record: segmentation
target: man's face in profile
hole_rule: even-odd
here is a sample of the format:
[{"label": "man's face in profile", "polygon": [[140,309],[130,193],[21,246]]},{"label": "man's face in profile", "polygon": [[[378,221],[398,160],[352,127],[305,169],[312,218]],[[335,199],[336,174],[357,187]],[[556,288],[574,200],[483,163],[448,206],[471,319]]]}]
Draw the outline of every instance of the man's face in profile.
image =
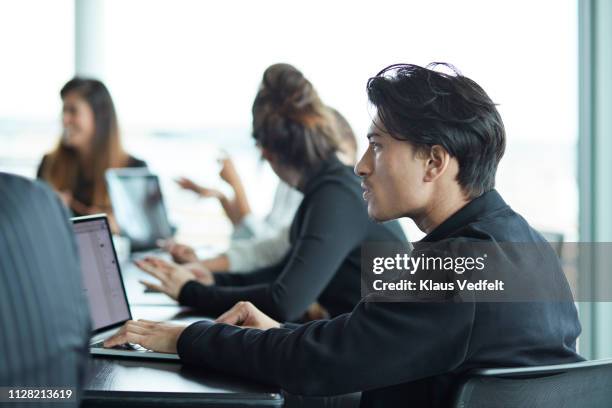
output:
[{"label": "man's face in profile", "polygon": [[371,218],[380,222],[407,216],[413,218],[421,212],[427,200],[427,190],[424,181],[427,160],[419,154],[411,143],[402,140],[398,140],[390,135],[380,120],[380,116],[376,115],[368,132],[368,149],[355,167],[355,173],[362,177],[363,196],[368,205],[368,213]]}]

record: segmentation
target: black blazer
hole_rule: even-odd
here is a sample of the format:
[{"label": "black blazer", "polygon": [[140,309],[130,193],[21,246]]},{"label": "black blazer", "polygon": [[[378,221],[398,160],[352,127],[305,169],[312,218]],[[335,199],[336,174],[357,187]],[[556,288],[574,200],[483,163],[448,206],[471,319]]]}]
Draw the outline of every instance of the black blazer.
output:
[{"label": "black blazer", "polygon": [[[188,327],[178,340],[178,352],[183,362],[210,367],[276,385],[293,394],[315,396],[326,396],[362,391],[362,407],[444,407],[449,405],[454,384],[463,372],[471,368],[487,366],[522,366],[564,363],[581,360],[574,349],[580,326],[574,302],[472,303],[413,302],[393,303],[361,301],[352,312],[327,321],[316,321],[298,326],[263,331],[207,322],[198,322]],[[429,243],[454,237],[493,242],[544,242],[542,237],[530,227],[524,219],[507,206],[496,191],[491,191],[474,200],[444,222],[424,239]],[[561,290],[556,298],[571,299],[569,288],[560,267],[555,266],[557,284],[543,290]],[[515,257],[518,266],[537,282],[538,266],[526,262],[519,266],[521,257]]]},{"label": "black blazer", "polygon": [[78,253],[67,211],[53,191],[41,182],[34,182],[18,176],[0,173],[0,353],[0,386],[37,387],[57,386],[79,388],[82,384],[84,371],[88,356],[88,340],[90,336],[90,318],[88,306],[82,287]]}]

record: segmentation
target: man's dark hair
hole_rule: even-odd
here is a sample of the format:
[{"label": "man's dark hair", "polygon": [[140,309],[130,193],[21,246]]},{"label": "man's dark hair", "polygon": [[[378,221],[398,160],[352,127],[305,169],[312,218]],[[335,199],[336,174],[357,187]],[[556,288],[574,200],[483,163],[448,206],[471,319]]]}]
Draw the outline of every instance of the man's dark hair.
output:
[{"label": "man's dark hair", "polygon": [[[410,142],[419,150],[428,149],[434,145],[440,145],[453,157],[457,158],[459,165],[458,182],[462,188],[472,199],[494,188],[497,166],[504,153],[505,147],[505,132],[503,123],[495,105],[486,93],[476,82],[464,76],[452,65],[443,63],[433,63],[424,68],[409,64],[398,64],[389,66],[368,80],[367,87],[368,98],[376,108],[381,122],[392,137]],[[450,75],[435,69],[441,66],[451,71]]]}]

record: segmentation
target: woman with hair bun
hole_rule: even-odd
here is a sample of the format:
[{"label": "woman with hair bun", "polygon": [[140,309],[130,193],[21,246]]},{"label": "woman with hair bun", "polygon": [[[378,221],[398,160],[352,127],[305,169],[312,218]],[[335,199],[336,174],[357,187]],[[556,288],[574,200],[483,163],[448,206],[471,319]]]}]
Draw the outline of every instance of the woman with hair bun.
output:
[{"label": "woman with hair bun", "polygon": [[[182,187],[193,191],[203,197],[217,197],[234,225],[234,230],[229,248],[225,252],[206,259],[199,259],[194,248],[188,245],[170,240],[159,243],[170,254],[176,263],[185,264],[196,262],[213,272],[222,272],[247,273],[278,263],[290,250],[289,229],[303,195],[280,180],[275,192],[271,209],[264,219],[256,218],[250,211],[250,206],[241,180],[230,158],[223,160],[223,167],[219,175],[234,189],[234,200],[229,200],[221,191],[201,186],[186,178],[177,181]],[[352,167],[356,164],[358,147],[355,135],[348,121],[335,109],[329,108],[335,118],[340,142],[336,154],[341,162]],[[253,236],[244,239],[246,231],[251,232]]]},{"label": "woman with hair bun", "polygon": [[249,301],[274,319],[285,321],[295,321],[300,319],[312,303],[317,302],[333,317],[351,311],[360,299],[360,269],[361,247],[365,242],[405,242],[406,238],[397,222],[379,224],[369,219],[359,182],[351,167],[344,165],[336,155],[340,141],[338,124],[332,111],[323,104],[313,86],[300,71],[288,64],[277,64],[269,67],[264,73],[261,85],[253,104],[253,136],[264,157],[281,180],[303,193],[304,197],[297,211],[289,232],[291,246],[288,253],[278,264],[246,274],[212,273],[205,269],[177,265],[155,258],[148,258],[137,263],[141,268],[159,279],[161,284],[144,283],[150,287],[164,292],[184,305],[192,306],[209,315],[218,315],[241,301]]}]

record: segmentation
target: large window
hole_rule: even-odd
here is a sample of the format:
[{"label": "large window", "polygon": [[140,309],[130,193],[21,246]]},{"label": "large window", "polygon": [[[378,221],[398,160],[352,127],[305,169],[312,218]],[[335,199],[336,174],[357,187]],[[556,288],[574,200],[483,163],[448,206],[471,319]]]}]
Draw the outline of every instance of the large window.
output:
[{"label": "large window", "polygon": [[60,86],[74,74],[74,5],[72,0],[57,0],[52,2],[41,0],[0,1],[0,51],[2,60],[0,74],[0,171],[8,171],[31,176],[42,154],[53,146],[60,132],[59,118],[61,107],[59,92]]},{"label": "large window", "polygon": [[[317,88],[325,102],[341,111],[352,124],[363,148],[371,116],[364,91],[366,80],[385,66],[399,61],[423,64],[434,61],[448,61],[481,84],[499,106],[507,128],[508,148],[498,174],[498,188],[509,203],[539,229],[563,233],[567,239],[576,239],[577,224],[576,151],[577,6],[575,0],[507,1],[378,1],[374,2],[334,1],[289,2],[264,0],[223,2],[127,0],[102,2],[104,68],[102,76],[115,99],[126,145],[133,154],[144,159],[162,176],[172,216],[190,240],[203,229],[227,232],[229,225],[218,220],[219,208],[213,203],[198,201],[175,187],[171,179],[179,175],[190,175],[204,183],[219,185],[215,158],[222,148],[236,158],[257,212],[264,214],[270,203],[275,181],[269,169],[261,164],[250,138],[250,107],[263,70],[273,62],[289,62],[301,69]],[[0,15],[2,38],[11,38],[11,47],[3,51],[2,100],[0,104],[0,168],[32,175],[42,152],[54,144],[58,134],[59,88],[72,74],[72,1],[41,2],[2,2]],[[410,222],[405,223],[412,239],[422,236]],[[202,223],[185,222],[197,214]]]}]

